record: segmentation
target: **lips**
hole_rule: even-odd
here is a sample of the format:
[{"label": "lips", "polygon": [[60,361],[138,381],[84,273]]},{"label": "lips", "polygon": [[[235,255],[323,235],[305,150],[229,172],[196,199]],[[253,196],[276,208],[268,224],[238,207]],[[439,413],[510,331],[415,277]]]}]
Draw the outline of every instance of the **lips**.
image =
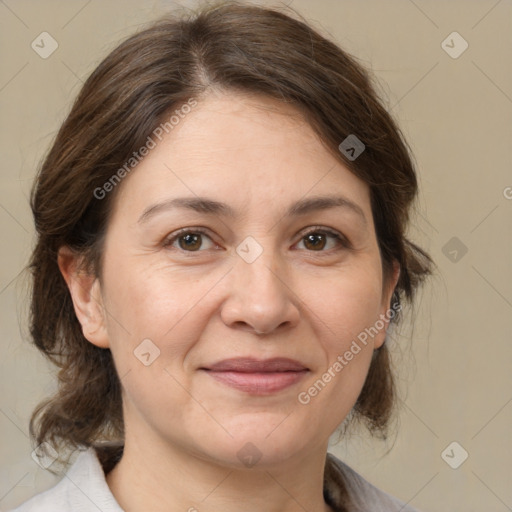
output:
[{"label": "lips", "polygon": [[298,361],[286,358],[275,358],[264,360],[259,360],[251,358],[234,358],[221,361],[209,366],[205,369],[213,371],[228,371],[248,373],[267,373],[276,372],[299,371],[307,370],[307,368]]},{"label": "lips", "polygon": [[267,395],[275,393],[291,386],[300,381],[310,370],[298,361],[286,358],[276,358],[264,360],[258,360],[251,358],[234,358],[215,363],[206,368],[202,368],[210,377],[223,384],[252,395]]}]

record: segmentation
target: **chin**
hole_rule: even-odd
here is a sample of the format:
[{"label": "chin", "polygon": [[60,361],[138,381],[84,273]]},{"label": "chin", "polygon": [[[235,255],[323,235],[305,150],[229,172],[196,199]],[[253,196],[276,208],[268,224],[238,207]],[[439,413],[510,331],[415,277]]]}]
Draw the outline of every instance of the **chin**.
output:
[{"label": "chin", "polygon": [[270,426],[268,422],[259,422],[255,421],[251,424],[246,425],[238,430],[227,428],[233,437],[226,435],[219,439],[210,438],[210,444],[204,447],[206,453],[218,463],[236,469],[250,468],[268,469],[285,462],[294,456],[306,449],[307,442],[300,429],[294,426],[293,431],[288,428],[284,428],[285,421],[279,426]]}]

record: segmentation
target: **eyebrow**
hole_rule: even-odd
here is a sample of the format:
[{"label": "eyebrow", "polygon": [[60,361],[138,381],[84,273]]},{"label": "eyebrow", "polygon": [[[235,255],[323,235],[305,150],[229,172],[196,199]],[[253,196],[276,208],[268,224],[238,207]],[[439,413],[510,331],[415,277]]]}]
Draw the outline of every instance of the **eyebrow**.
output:
[{"label": "eyebrow", "polygon": [[[221,215],[232,218],[236,218],[236,212],[230,205],[205,197],[180,197],[164,201],[150,206],[144,210],[138,221],[140,223],[146,222],[152,217],[159,213],[179,208],[212,215]],[[334,208],[342,208],[357,214],[365,225],[367,225],[367,220],[361,207],[346,197],[340,196],[317,196],[303,199],[292,204],[285,213],[284,217],[289,217],[305,215],[313,212],[326,210]]]}]

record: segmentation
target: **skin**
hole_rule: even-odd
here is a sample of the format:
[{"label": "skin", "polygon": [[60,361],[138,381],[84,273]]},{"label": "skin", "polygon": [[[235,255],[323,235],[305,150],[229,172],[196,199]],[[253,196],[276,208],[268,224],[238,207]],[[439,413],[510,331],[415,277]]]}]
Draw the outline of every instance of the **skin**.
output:
[{"label": "skin", "polygon": [[[59,254],[59,266],[68,284],[85,337],[96,346],[111,349],[122,386],[126,438],[123,458],[107,476],[107,483],[122,508],[128,512],[151,511],[225,511],[237,510],[279,512],[331,510],[323,500],[323,475],[328,439],[352,408],[363,386],[373,351],[384,342],[387,325],[306,405],[299,403],[297,394],[308,389],[348,348],[357,335],[387,312],[399,272],[397,265],[388,283],[383,281],[382,265],[373,223],[368,187],[325,148],[296,110],[269,98],[218,92],[203,98],[120,184],[106,236],[101,279],[77,271],[79,258],[63,246]],[[245,356],[258,358],[287,357],[301,361],[309,370],[299,382],[274,394],[259,397],[224,385],[199,368],[224,359]],[[228,203],[237,212],[234,218],[182,209],[162,209],[140,222],[141,214],[154,204],[181,196],[202,196]],[[351,209],[337,207],[289,217],[283,215],[288,206],[301,199],[332,194],[341,195],[360,206],[367,224]],[[166,245],[169,236],[184,227],[208,231],[187,251],[183,238]],[[250,235],[264,250],[254,262],[248,264],[235,250]],[[133,354],[144,338],[152,341],[161,354],[147,367]],[[236,453],[250,441],[262,457],[253,467],[245,466]],[[320,228],[330,228],[348,239],[351,247],[344,247]],[[308,243],[304,233],[312,226],[319,226],[320,243]]]}]

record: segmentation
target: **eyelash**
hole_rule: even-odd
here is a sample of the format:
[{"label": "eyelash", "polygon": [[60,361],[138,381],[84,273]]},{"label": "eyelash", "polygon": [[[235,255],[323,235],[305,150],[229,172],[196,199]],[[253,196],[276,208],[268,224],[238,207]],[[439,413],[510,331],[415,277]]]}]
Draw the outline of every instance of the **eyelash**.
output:
[{"label": "eyelash", "polygon": [[[349,249],[352,247],[349,241],[344,236],[333,230],[319,226],[314,226],[302,235],[299,242],[309,235],[312,234],[325,234],[330,236],[336,240],[341,247],[334,248],[326,251],[323,250],[319,251],[307,251],[313,253],[325,253],[330,254],[331,252],[343,249]],[[164,239],[163,245],[166,249],[172,247],[172,244],[181,237],[188,234],[199,234],[204,235],[211,239],[207,231],[202,228],[184,228]],[[204,252],[200,250],[196,251],[187,251],[180,248],[176,248],[183,253],[189,253],[192,255],[195,253]]]}]

